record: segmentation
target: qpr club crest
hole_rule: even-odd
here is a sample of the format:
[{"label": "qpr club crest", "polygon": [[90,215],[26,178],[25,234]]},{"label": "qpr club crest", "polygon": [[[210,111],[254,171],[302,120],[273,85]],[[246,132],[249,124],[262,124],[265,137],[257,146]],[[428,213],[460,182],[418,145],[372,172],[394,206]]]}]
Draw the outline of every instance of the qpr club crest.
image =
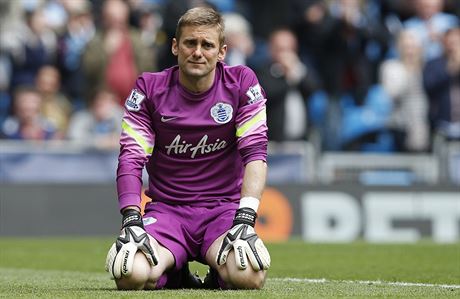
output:
[{"label": "qpr club crest", "polygon": [[213,118],[217,123],[222,124],[228,123],[232,118],[233,110],[232,106],[229,104],[220,102],[216,104],[211,108],[210,113]]},{"label": "qpr club crest", "polygon": [[139,111],[141,102],[145,99],[145,95],[142,94],[142,93],[135,89],[134,88],[131,92],[130,96],[128,98],[125,103],[127,110],[132,111]]}]

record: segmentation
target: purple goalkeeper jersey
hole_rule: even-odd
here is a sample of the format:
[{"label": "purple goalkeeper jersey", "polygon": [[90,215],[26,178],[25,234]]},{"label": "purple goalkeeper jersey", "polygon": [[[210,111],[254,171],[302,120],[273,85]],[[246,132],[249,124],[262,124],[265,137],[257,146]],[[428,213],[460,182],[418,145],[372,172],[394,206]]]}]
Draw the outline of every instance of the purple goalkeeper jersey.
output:
[{"label": "purple goalkeeper jersey", "polygon": [[210,89],[200,94],[191,93],[179,84],[179,70],[176,66],[157,73],[144,73],[137,79],[135,87],[126,101],[120,141],[121,146],[117,174],[117,185],[120,210],[129,205],[139,205],[142,185],[142,171],[145,166],[149,175],[147,195],[154,200],[173,204],[190,204],[200,206],[212,206],[223,200],[233,201],[237,202],[240,198],[243,170],[243,165],[255,160],[266,161],[267,141],[267,131],[265,105],[266,101],[265,94],[252,70],[244,66],[229,67],[219,62],[216,68],[214,83]]}]

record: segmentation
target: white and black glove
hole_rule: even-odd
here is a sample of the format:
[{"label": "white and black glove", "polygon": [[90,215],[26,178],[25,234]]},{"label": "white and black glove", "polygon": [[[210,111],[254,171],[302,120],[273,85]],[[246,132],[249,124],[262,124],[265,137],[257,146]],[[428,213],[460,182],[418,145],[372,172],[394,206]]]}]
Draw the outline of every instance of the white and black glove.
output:
[{"label": "white and black glove", "polygon": [[134,256],[139,249],[146,257],[151,266],[158,265],[158,254],[155,249],[151,245],[149,237],[147,233],[144,229],[141,213],[133,209],[128,209],[123,212],[122,228],[120,235],[112,245],[107,255],[105,267],[106,271],[110,273],[113,278],[118,279],[124,276],[130,276],[133,270]]},{"label": "white and black glove", "polygon": [[254,271],[267,270],[270,266],[270,255],[262,240],[257,235],[255,232],[254,227],[257,215],[254,209],[247,207],[241,207],[241,204],[240,207],[236,212],[232,227],[224,238],[217,256],[217,264],[221,265],[226,263],[229,252],[234,248],[236,265],[240,269],[247,269],[248,259]]}]

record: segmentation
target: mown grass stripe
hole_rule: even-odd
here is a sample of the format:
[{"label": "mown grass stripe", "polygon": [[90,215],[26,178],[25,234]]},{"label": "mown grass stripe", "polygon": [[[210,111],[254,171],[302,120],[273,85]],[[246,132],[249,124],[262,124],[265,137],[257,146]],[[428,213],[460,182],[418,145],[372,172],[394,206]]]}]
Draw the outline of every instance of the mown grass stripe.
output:
[{"label": "mown grass stripe", "polygon": [[394,282],[375,280],[374,281],[370,280],[331,280],[323,278],[319,279],[297,278],[291,278],[287,277],[285,278],[270,278],[269,280],[273,281],[290,282],[317,283],[340,283],[353,284],[376,285],[404,286],[415,287],[419,286],[422,287],[436,287],[454,289],[460,289],[460,285],[438,284],[425,283],[407,282]]}]

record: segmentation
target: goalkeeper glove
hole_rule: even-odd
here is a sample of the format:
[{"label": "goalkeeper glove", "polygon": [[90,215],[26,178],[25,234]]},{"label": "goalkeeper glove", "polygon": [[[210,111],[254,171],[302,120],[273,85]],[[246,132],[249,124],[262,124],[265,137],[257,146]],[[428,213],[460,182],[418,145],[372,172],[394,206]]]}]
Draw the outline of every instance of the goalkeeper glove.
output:
[{"label": "goalkeeper glove", "polygon": [[252,267],[255,271],[266,270],[270,267],[270,256],[267,249],[262,241],[255,232],[254,227],[257,215],[254,209],[240,206],[240,207],[236,212],[232,227],[224,238],[217,256],[217,264],[220,265],[225,264],[229,253],[233,248],[235,252],[235,258],[236,264],[239,269],[247,269],[247,257],[248,257]]},{"label": "goalkeeper glove", "polygon": [[151,245],[149,237],[144,227],[141,214],[136,210],[132,209],[128,209],[123,212],[122,228],[120,235],[111,247],[107,255],[105,267],[106,271],[110,273],[112,277],[118,279],[124,276],[130,276],[133,270],[134,256],[139,249],[146,257],[150,265],[154,266],[158,264],[158,254],[155,249]]}]

